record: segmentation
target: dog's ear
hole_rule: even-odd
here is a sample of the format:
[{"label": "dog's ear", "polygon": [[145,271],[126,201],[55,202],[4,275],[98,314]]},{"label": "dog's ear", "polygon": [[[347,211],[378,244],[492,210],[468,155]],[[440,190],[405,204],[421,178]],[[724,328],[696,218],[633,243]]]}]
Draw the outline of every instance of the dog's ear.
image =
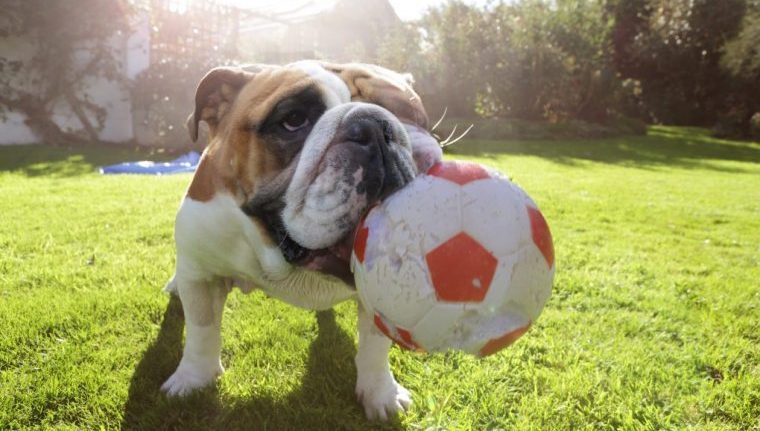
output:
[{"label": "dog's ear", "polygon": [[387,109],[404,122],[415,124],[426,130],[428,126],[428,117],[420,98],[412,87],[413,79],[410,74],[400,74],[379,66],[364,64],[332,64],[326,63],[322,65],[328,70],[339,75],[349,87],[352,101],[361,101],[379,105]]},{"label": "dog's ear", "polygon": [[222,118],[229,110],[239,91],[255,74],[251,71],[237,67],[217,67],[208,72],[201,80],[196,90],[194,111],[189,117],[186,124],[193,142],[197,141],[199,124],[202,119],[209,125],[211,135],[215,134],[215,130]]}]

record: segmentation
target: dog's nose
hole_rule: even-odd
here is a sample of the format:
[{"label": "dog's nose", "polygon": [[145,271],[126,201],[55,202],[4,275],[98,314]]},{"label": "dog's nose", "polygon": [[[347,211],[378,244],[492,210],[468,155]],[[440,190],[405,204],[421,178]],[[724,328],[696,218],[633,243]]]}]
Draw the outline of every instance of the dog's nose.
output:
[{"label": "dog's nose", "polygon": [[352,122],[348,127],[346,131],[346,138],[351,141],[363,145],[371,144],[372,142],[388,144],[392,138],[392,132],[391,125],[385,120],[364,118],[360,118]]}]

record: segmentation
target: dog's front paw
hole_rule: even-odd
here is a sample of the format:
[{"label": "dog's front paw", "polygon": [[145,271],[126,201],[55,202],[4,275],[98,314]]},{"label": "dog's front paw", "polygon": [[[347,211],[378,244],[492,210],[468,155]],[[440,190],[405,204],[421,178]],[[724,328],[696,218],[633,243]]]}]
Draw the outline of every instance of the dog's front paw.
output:
[{"label": "dog's front paw", "polygon": [[397,415],[400,412],[406,411],[412,402],[410,392],[396,382],[392,374],[388,371],[376,373],[366,374],[358,378],[356,388],[356,394],[359,400],[364,406],[365,413],[368,419],[377,419],[386,420],[390,417]]},{"label": "dog's front paw", "polygon": [[160,388],[169,396],[184,396],[195,390],[206,386],[214,381],[220,375],[225,371],[221,364],[209,366],[199,366],[182,361],[175,372],[164,383]]},{"label": "dog's front paw", "polygon": [[163,293],[164,292],[170,295],[178,296],[178,285],[176,279],[176,275],[174,275],[167,283],[163,289]]}]

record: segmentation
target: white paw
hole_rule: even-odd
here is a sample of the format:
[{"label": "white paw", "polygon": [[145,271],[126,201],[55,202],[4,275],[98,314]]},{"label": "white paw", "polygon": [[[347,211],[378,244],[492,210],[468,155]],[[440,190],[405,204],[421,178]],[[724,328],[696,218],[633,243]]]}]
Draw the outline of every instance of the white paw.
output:
[{"label": "white paw", "polygon": [[358,378],[356,388],[356,394],[359,400],[364,406],[365,413],[368,419],[378,419],[385,420],[407,410],[412,403],[409,391],[397,383],[390,372],[382,372],[378,373],[366,374]]},{"label": "white paw", "polygon": [[176,275],[172,277],[172,278],[165,286],[162,291],[165,292],[171,295],[173,295],[177,296],[178,294],[178,286],[176,280]]},{"label": "white paw", "polygon": [[166,392],[167,396],[184,396],[195,390],[206,386],[213,382],[216,378],[224,372],[220,362],[217,366],[200,366],[188,364],[183,359],[177,369],[164,383],[161,387],[162,391]]}]

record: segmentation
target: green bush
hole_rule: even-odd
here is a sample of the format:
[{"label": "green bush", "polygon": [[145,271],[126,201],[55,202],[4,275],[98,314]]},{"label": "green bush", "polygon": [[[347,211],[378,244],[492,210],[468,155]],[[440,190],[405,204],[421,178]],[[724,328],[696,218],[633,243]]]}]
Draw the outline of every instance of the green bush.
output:
[{"label": "green bush", "polygon": [[760,140],[760,112],[756,112],[751,116],[749,123],[749,137],[756,140]]},{"label": "green bush", "polygon": [[726,0],[718,7],[708,1],[606,0],[517,0],[476,6],[457,0],[450,0],[431,10],[416,24],[388,34],[378,61],[393,68],[401,67],[418,78],[417,90],[430,106],[447,107],[449,113],[458,117],[495,117],[564,123],[570,120],[581,120],[609,125],[617,114],[637,117],[649,122],[708,126],[716,122],[721,114],[741,105],[750,116],[759,109],[758,85],[760,1]]},{"label": "green bush", "polygon": [[609,127],[611,127],[619,132],[619,134],[630,135],[644,135],[647,131],[647,124],[643,121],[639,119],[622,115],[618,115],[613,118],[609,119],[607,123]]},{"label": "green bush", "polygon": [[712,129],[713,135],[717,137],[736,139],[750,137],[750,125],[753,115],[741,106],[737,107],[733,107],[725,113],[719,115],[717,120]]},{"label": "green bush", "polygon": [[[605,121],[610,113],[616,111],[616,94],[621,88],[621,81],[613,70],[608,39],[614,22],[603,1],[569,0],[557,3],[537,0],[525,0],[478,8],[459,1],[451,1],[430,10],[415,29],[406,28],[387,34],[378,61],[390,67],[404,67],[418,79],[417,89],[425,101],[433,106],[446,106],[450,114],[457,116],[491,116],[555,122],[576,119],[596,122]],[[417,49],[408,49],[408,45],[416,45]]]}]

